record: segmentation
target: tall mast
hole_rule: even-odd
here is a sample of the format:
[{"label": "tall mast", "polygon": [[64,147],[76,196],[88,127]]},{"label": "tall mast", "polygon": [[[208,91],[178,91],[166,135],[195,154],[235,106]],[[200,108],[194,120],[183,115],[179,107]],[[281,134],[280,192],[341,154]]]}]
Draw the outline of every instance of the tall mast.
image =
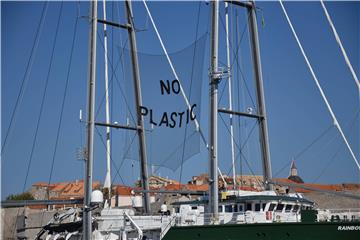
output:
[{"label": "tall mast", "polygon": [[143,189],[145,190],[143,194],[143,199],[144,209],[145,213],[150,213],[150,205],[148,176],[147,165],[146,145],[145,138],[145,134],[143,117],[141,114],[140,106],[142,106],[142,102],[141,89],[139,68],[138,61],[136,39],[135,30],[133,22],[133,16],[131,4],[130,0],[125,1],[128,24],[129,25],[128,30],[129,40],[131,52],[132,69],[133,75],[134,86],[135,96],[135,100],[137,119],[137,130],[139,141],[140,166],[141,181]]},{"label": "tall mast", "polygon": [[[106,105],[105,103],[106,111],[106,123],[110,124],[110,115],[109,102],[108,69],[108,58],[107,37],[107,25],[103,23],[104,33],[104,53],[105,75],[105,99]],[[104,183],[104,188],[108,189],[108,199],[111,199],[111,159],[110,150],[111,152],[110,146],[111,148],[110,141],[110,128],[108,125],[106,128],[106,160],[107,166],[106,171],[106,175]],[[105,22],[106,20],[106,2],[107,1],[103,0],[103,16]]]},{"label": "tall mast", "polygon": [[88,116],[86,125],[87,129],[86,168],[85,173],[85,182],[84,189],[85,193],[84,200],[83,227],[83,239],[91,239],[92,233],[92,223],[91,221],[92,217],[90,205],[91,203],[92,183],[93,161],[93,154],[94,132],[95,123],[94,120],[95,98],[96,65],[96,45],[97,23],[97,1],[90,1],[90,12],[89,39],[89,57],[88,80]]},{"label": "tall mast", "polygon": [[256,8],[254,2],[250,2],[248,9],[249,16],[250,40],[252,53],[252,57],[254,69],[255,82],[256,88],[257,102],[258,114],[262,117],[258,118],[259,124],[259,131],[261,147],[262,154],[263,174],[265,185],[265,190],[270,190],[271,186],[269,183],[272,178],[270,156],[269,146],[268,139],[268,132],[266,111],[265,102],[263,83],[261,63],[260,58],[260,49],[259,44],[257,23],[256,14]]},{"label": "tall mast", "polygon": [[211,42],[211,55],[210,78],[210,118],[209,135],[210,139],[209,152],[209,175],[210,179],[209,184],[209,210],[213,215],[213,219],[214,223],[218,223],[218,156],[217,136],[218,128],[217,130],[218,98],[218,83],[221,77],[218,71],[218,24],[219,8],[219,4],[218,0],[214,0],[216,1],[212,1],[212,19]]},{"label": "tall mast", "polygon": [[[226,1],[225,4],[225,17],[226,37],[226,42],[227,62],[227,67],[229,72],[228,77],[228,85],[229,105],[229,110],[232,111],[232,82],[230,66],[230,56],[229,35],[229,5]],[[233,118],[233,114],[229,113],[230,125],[230,135],[231,147],[232,167],[233,179],[234,185],[233,183],[233,188],[236,189],[236,173],[235,162],[234,141]]]}]

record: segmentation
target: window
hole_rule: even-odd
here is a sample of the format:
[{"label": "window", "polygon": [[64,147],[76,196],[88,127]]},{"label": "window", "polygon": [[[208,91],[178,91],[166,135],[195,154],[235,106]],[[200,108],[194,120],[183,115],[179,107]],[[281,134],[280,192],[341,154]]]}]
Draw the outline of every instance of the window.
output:
[{"label": "window", "polygon": [[290,212],[292,208],[292,205],[288,205],[290,204],[286,205],[285,210],[285,212]]},{"label": "window", "polygon": [[243,212],[244,210],[243,204],[240,204],[239,207],[239,212]]},{"label": "window", "polygon": [[276,204],[272,204],[274,203],[270,204],[268,212],[269,211],[273,211],[275,208]]},{"label": "window", "polygon": [[294,205],[292,212],[293,210],[293,212],[297,212],[299,208],[299,205]]},{"label": "window", "polygon": [[266,205],[266,203],[262,203],[262,210],[265,211]]},{"label": "window", "polygon": [[220,213],[223,212],[223,206],[222,205],[218,207],[218,210]]},{"label": "window", "polygon": [[233,210],[234,212],[238,212],[238,205],[233,205]]},{"label": "window", "polygon": [[260,211],[260,203],[256,203],[255,206],[255,211]]},{"label": "window", "polygon": [[193,210],[197,210],[197,206],[192,206],[191,209]]},{"label": "window", "polygon": [[284,204],[278,204],[276,210],[277,212],[281,212],[283,210],[284,206]]},{"label": "window", "polygon": [[178,207],[175,208],[175,213],[179,213],[180,212],[180,208]]},{"label": "window", "polygon": [[246,206],[246,211],[251,211],[252,209],[252,204],[251,203],[247,203]]},{"label": "window", "polygon": [[225,212],[232,212],[233,208],[232,210],[232,205],[226,205],[225,208]]}]

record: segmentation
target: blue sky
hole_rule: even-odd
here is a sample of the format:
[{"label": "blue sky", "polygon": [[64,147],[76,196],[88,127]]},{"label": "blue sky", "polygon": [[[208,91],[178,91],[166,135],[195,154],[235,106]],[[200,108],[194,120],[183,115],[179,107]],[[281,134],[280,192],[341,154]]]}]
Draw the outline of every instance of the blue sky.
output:
[{"label": "blue sky", "polygon": [[[268,118],[272,165],[274,174],[294,158],[333,123],[294,40],[278,2],[257,2],[260,43]],[[356,86],[338,48],[319,2],[286,2],[285,6],[320,81],[357,157],[360,158],[359,117],[353,119],[359,108],[359,98]],[[2,197],[22,191],[30,155],[50,58],[60,6],[60,2],[50,2],[48,8],[46,18],[30,74],[2,155],[1,164]],[[44,2],[1,2],[1,77],[2,81],[1,118],[2,144],[6,134],[34,39]],[[87,16],[88,2],[64,2],[57,43],[36,144],[25,189],[35,182],[48,181],[70,55],[71,44],[76,16]],[[79,123],[79,109],[86,109],[86,100],[88,25],[85,18],[79,18],[73,59],[59,140],[51,182],[75,180],[83,178],[83,162],[76,159],[76,149],[83,145],[85,133],[83,124]],[[334,183],[360,181],[360,174],[334,126],[314,145],[296,159],[300,175],[307,182]],[[192,44],[195,40],[199,6],[200,10],[198,30],[198,38],[209,30],[209,5],[204,2],[148,2],[149,7],[169,52],[177,52]],[[360,71],[360,4],[356,2],[325,2],[330,14],[341,37],[350,59],[358,75]],[[234,91],[243,94],[234,100],[235,107],[243,111],[248,107],[254,107],[251,100],[255,95],[244,90],[244,81],[251,88],[253,82],[246,30],[240,45],[240,68],[233,67]],[[137,34],[139,52],[151,54],[163,54],[161,48],[141,2],[135,2],[134,7],[135,21],[138,29],[146,29]],[[121,163],[120,176],[115,178],[116,183],[132,184],[139,176],[138,162],[130,160],[122,161],[124,132],[113,131],[113,158],[118,167]],[[171,171],[162,167],[156,173],[176,179],[188,180],[191,176],[206,172],[208,165],[206,148],[200,143],[200,153],[185,162],[182,170]],[[230,167],[230,139],[225,126],[219,116],[219,167],[227,174]],[[208,92],[208,41],[207,37],[202,83],[201,104],[201,125],[207,138]],[[256,174],[262,174],[258,151],[257,130],[254,130],[243,153]],[[110,58],[116,67],[119,57],[119,51],[126,41],[127,33],[122,30],[109,31]],[[100,137],[96,135],[94,179],[103,181],[105,173],[105,153]],[[104,120],[104,106],[100,103],[103,96],[103,53],[100,41],[98,41],[98,89],[97,97],[99,112],[97,119]],[[124,122],[124,99],[114,82],[113,102],[119,102],[121,106],[113,105],[113,121]],[[245,140],[253,125],[252,120],[236,122],[235,136],[240,143]],[[114,14],[115,21],[125,22],[123,3],[108,3],[107,10],[110,19]],[[224,28],[220,22],[220,65],[226,62]],[[243,33],[246,18],[244,11],[238,9],[238,34]],[[247,174],[251,172],[244,162],[237,159],[237,170]],[[224,108],[228,104],[226,90],[219,105]],[[235,21],[232,22],[231,39],[236,42]],[[287,167],[275,177],[288,177]],[[219,86],[220,92],[227,87],[224,79]],[[102,16],[102,3],[99,3],[99,16]],[[234,20],[237,12],[233,7],[232,14]],[[244,80],[240,78],[239,70],[243,72]],[[120,82],[126,85],[118,71]],[[148,88],[144,79],[143,90]],[[227,123],[227,115],[221,115]]]}]

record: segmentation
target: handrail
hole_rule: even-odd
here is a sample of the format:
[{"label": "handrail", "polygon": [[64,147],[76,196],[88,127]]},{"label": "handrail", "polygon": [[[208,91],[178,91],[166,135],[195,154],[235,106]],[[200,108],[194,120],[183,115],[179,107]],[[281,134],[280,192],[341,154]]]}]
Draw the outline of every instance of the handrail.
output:
[{"label": "handrail", "polygon": [[127,212],[124,212],[124,216],[129,219],[129,220],[136,229],[138,233],[138,240],[142,240],[143,238],[143,231],[141,229],[131,217]]},{"label": "handrail", "polygon": [[161,228],[160,239],[161,240],[168,231],[173,225],[173,222],[174,224],[176,217],[177,219],[177,215],[176,215],[172,216],[172,217],[169,222],[165,227],[163,231]]}]

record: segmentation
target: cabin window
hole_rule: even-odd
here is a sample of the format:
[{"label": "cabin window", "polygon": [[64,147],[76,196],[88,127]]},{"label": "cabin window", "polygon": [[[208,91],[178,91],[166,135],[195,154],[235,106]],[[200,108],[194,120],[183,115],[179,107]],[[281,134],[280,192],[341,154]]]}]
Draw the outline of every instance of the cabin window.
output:
[{"label": "cabin window", "polygon": [[266,205],[266,203],[262,203],[262,211],[265,211]]},{"label": "cabin window", "polygon": [[243,212],[244,210],[244,208],[242,204],[240,205],[239,206],[239,212]]},{"label": "cabin window", "polygon": [[193,210],[197,210],[198,207],[196,206],[192,206],[191,209]]},{"label": "cabin window", "polygon": [[234,212],[238,212],[238,205],[233,205],[233,210]]},{"label": "cabin window", "polygon": [[218,210],[220,213],[223,212],[223,206],[222,205],[218,207]]},{"label": "cabin window", "polygon": [[252,209],[252,204],[251,203],[247,203],[246,206],[246,211],[251,211]]},{"label": "cabin window", "polygon": [[232,205],[226,205],[225,208],[225,212],[232,212]]},{"label": "cabin window", "polygon": [[283,210],[284,206],[284,204],[278,204],[276,210],[277,212],[281,212]]},{"label": "cabin window", "polygon": [[277,204],[272,204],[274,203],[270,204],[268,212],[269,211],[273,211],[276,205]]},{"label": "cabin window", "polygon": [[180,208],[178,207],[175,208],[175,213],[179,213],[180,212]]},{"label": "cabin window", "polygon": [[292,205],[288,205],[290,204],[286,205],[285,210],[286,212],[290,212],[292,208]]},{"label": "cabin window", "polygon": [[299,208],[299,205],[294,205],[294,207],[292,211],[295,212],[297,212]]},{"label": "cabin window", "polygon": [[260,211],[260,203],[256,203],[255,206],[255,211]]}]

